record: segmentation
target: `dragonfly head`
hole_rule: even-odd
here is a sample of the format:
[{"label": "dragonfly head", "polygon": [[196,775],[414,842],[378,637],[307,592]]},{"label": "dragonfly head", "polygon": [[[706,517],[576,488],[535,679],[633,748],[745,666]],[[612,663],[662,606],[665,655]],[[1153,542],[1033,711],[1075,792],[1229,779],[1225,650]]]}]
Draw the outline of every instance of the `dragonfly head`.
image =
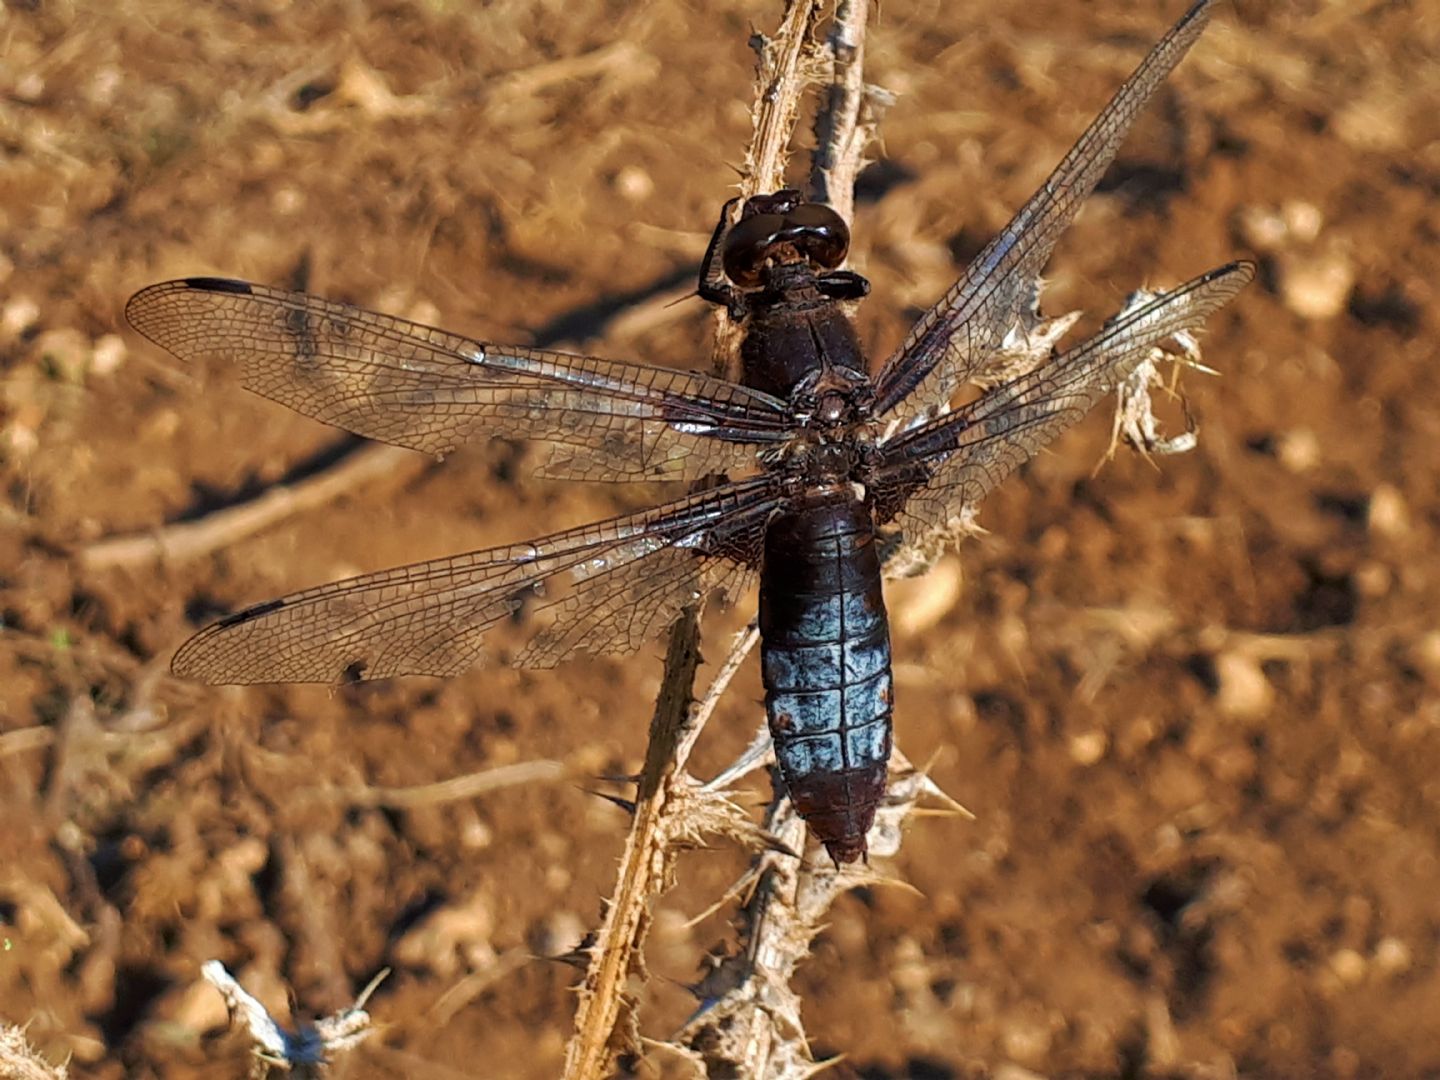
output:
[{"label": "dragonfly head", "polygon": [[722,253],[725,275],[742,289],[762,286],[767,268],[797,266],[806,268],[812,275],[837,268],[846,258],[850,238],[849,229],[843,218],[829,206],[805,201],[798,190],[784,189],[772,194],[753,197],[746,201],[740,220],[725,236]]}]

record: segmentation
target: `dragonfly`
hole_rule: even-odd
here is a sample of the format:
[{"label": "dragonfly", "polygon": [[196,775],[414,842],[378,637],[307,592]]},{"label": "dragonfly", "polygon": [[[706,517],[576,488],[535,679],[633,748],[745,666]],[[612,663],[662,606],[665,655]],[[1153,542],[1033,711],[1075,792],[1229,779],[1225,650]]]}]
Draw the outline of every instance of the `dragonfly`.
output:
[{"label": "dragonfly", "polygon": [[1154,47],[1034,195],[872,374],[851,319],[870,282],[845,266],[849,227],[836,211],[788,189],[726,204],[699,271],[698,296],[727,310],[742,329],[738,382],[690,371],[486,342],[310,295],[224,278],[194,277],[151,285],[131,297],[125,312],[134,329],[184,362],[233,367],[246,388],[316,419],[372,439],[441,456],[468,442],[496,438],[534,440],[549,446],[540,476],[580,481],[690,481],[689,494],[651,507],[532,540],[370,573],[249,606],[199,631],[171,662],[175,675],[211,684],[317,682],[456,675],[493,658],[485,640],[499,626],[519,626],[520,643],[507,659],[518,666],[547,669],[575,655],[631,654],[711,597],[741,598],[757,582],[765,708],[779,771],[798,812],[837,865],[860,859],[884,789],[892,742],[893,679],[882,575],[882,538],[952,534],[998,484],[1113,391],[1158,348],[1192,333],[1254,277],[1253,264],[1235,261],[1128,306],[1080,344],[1045,353],[965,404],[956,403],[1038,314],[1039,276],[1056,243],[1111,162],[1136,116],[1201,33],[1215,0],[1198,0]]}]

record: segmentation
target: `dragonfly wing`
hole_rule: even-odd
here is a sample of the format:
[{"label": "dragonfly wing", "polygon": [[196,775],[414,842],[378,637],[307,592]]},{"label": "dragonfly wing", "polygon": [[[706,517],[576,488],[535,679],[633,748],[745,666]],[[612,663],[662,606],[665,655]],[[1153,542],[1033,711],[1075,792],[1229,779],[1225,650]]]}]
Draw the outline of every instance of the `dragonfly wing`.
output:
[{"label": "dragonfly wing", "polygon": [[468,553],[374,573],[313,588],[242,610],[207,627],[181,646],[171,665],[175,675],[208,683],[337,682],[414,675],[453,676],[482,661],[487,632],[513,622],[521,639],[515,665],[548,668],[574,653],[621,654],[634,651],[668,626],[681,611],[717,589],[738,596],[759,564],[765,525],[778,502],[769,480],[760,476],[642,511],[519,544]]},{"label": "dragonfly wing", "polygon": [[1033,298],[1039,274],[1057,243],[1111,162],[1138,114],[1198,37],[1210,16],[1216,0],[1198,0],[1157,44],[1035,194],[967,268],[963,277],[915,325],[900,348],[884,363],[876,379],[876,415],[897,421],[900,428],[949,401],[960,387],[983,371],[1014,327],[1020,325]]},{"label": "dragonfly wing", "polygon": [[757,449],[783,438],[787,429],[785,405],[771,396],[701,374],[534,349],[488,344],[398,318],[299,293],[226,279],[190,278],[153,285],[132,296],[125,311],[133,328],[184,361],[225,363],[238,368],[244,386],[306,415],[373,439],[441,455],[470,440],[498,437],[544,440],[556,445],[544,474],[558,478],[592,480],[695,479],[753,466]]},{"label": "dragonfly wing", "polygon": [[1108,322],[1097,334],[1021,377],[993,389],[969,405],[924,424],[883,445],[881,466],[870,484],[877,522],[897,521],[909,540],[928,532],[953,533],[969,524],[981,500],[1012,472],[1083,417],[1157,346],[1181,332],[1196,329],[1254,277],[1254,264],[1237,262],[1212,270]]}]

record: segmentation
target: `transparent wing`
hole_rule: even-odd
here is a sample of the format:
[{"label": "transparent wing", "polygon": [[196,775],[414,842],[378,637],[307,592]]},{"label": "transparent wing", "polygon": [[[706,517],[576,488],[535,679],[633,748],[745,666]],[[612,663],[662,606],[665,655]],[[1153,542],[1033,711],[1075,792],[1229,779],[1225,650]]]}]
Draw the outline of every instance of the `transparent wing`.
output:
[{"label": "transparent wing", "polygon": [[980,501],[1014,470],[1079,420],[1142,361],[1151,349],[1182,331],[1197,328],[1254,277],[1254,264],[1237,262],[1212,270],[1107,323],[1097,334],[1018,379],[991,390],[972,404],[931,421],[882,446],[882,463],[871,484],[877,522],[897,521],[908,538],[932,531],[952,531],[972,518]]},{"label": "transparent wing", "polygon": [[1056,244],[1109,165],[1139,112],[1201,33],[1210,16],[1215,0],[1198,0],[1154,48],[1030,200],[972,262],[961,279],[915,324],[902,346],[885,362],[876,379],[876,414],[885,419],[897,419],[902,427],[918,416],[941,405],[989,361],[1032,297],[1038,276]]},{"label": "transparent wing", "polygon": [[192,278],[152,285],[131,297],[125,315],[137,331],[184,361],[229,363],[239,367],[244,386],[306,415],[373,439],[441,455],[472,439],[498,437],[536,439],[558,444],[542,474],[556,478],[594,480],[695,479],[753,465],[757,446],[783,439],[787,429],[784,405],[768,395],[701,374],[518,347],[490,345],[394,317],[319,298],[226,279]]},{"label": "transparent wing", "polygon": [[207,627],[180,647],[171,665],[175,675],[208,683],[334,682],[408,675],[453,676],[481,661],[485,634],[501,623],[514,623],[522,640],[512,663],[523,667],[549,668],[573,653],[618,654],[633,652],[672,623],[682,610],[716,589],[738,596],[759,564],[766,520],[777,505],[769,479],[757,477],[636,513],[516,545],[484,550],[369,574],[307,590],[250,607]]}]

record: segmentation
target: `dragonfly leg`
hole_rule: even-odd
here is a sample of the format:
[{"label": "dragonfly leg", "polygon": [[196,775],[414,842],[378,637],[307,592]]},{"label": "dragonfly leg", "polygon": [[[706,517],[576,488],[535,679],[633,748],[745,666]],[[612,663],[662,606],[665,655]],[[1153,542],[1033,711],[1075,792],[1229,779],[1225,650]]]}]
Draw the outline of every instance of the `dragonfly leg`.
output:
[{"label": "dragonfly leg", "polygon": [[722,258],[723,239],[729,230],[731,216],[736,205],[742,200],[738,195],[725,203],[703,259],[697,289],[698,295],[707,302],[724,306],[733,320],[743,319],[746,313],[746,305],[744,293],[729,282],[725,277]]}]

